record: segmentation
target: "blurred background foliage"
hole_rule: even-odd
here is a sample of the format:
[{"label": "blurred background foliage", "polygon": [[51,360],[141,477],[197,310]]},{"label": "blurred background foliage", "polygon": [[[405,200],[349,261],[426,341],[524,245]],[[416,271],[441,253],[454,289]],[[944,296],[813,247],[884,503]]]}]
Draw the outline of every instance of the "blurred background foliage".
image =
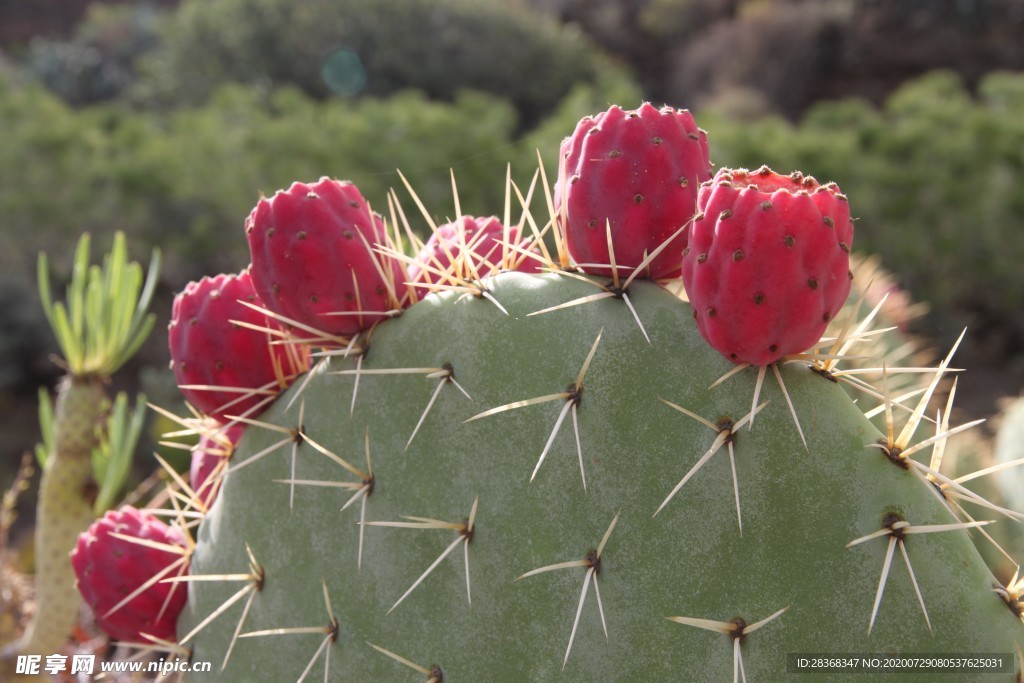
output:
[{"label": "blurred background foliage", "polygon": [[[269,0],[178,0],[88,3],[83,0],[0,1],[0,426],[7,437],[0,463],[0,481],[9,480],[18,457],[36,441],[35,390],[59,374],[47,358],[53,349],[34,290],[36,252],[49,252],[57,282],[65,280],[76,236],[87,229],[106,250],[115,231],[125,231],[136,260],[158,245],[166,256],[156,311],[166,323],[172,293],[203,274],[241,270],[249,262],[241,224],[258,197],[297,181],[327,175],[354,180],[378,211],[387,212],[387,190],[401,187],[395,169],[401,169],[437,218],[453,213],[448,171],[453,168],[465,211],[502,214],[507,162],[521,188],[529,185],[539,149],[553,178],[558,146],[579,118],[618,103],[631,109],[644,100],[691,108],[708,133],[715,164],[798,170],[841,184],[859,221],[855,249],[879,255],[902,287],[931,307],[916,330],[943,348],[968,324],[971,345],[957,358],[988,394],[980,410],[993,409],[1000,394],[1019,394],[1024,370],[1024,46],[1024,0]],[[121,379],[163,405],[177,405],[163,335],[156,333]]]},{"label": "blurred background foliage", "polygon": [[413,87],[433,100],[453,101],[461,89],[473,89],[501,96],[517,110],[521,127],[532,126],[552,110],[575,83],[593,81],[597,73],[618,69],[580,30],[515,2],[483,2],[476,0],[330,0],[218,0],[214,2],[186,2],[166,26],[163,44],[143,62],[146,87],[140,87],[140,97],[149,102],[198,104],[207,101],[220,85],[237,82],[267,91],[291,85],[319,101],[334,95],[360,95],[383,97]]}]

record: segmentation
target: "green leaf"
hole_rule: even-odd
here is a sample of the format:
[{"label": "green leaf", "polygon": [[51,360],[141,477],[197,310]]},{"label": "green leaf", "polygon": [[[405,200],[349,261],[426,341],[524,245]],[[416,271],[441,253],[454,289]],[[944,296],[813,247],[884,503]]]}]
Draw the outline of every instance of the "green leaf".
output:
[{"label": "green leaf", "polygon": [[67,305],[70,316],[71,328],[76,340],[84,340],[85,318],[85,298],[89,267],[90,238],[88,233],[84,233],[80,239],[76,249],[73,265],[72,278],[67,291]]},{"label": "green leaf", "polygon": [[112,407],[103,437],[93,453],[93,474],[100,487],[94,506],[97,516],[113,506],[129,475],[134,454],[145,420],[145,397],[142,393],[137,397],[135,406],[129,414],[127,393],[119,392]]},{"label": "green leaf", "polygon": [[102,265],[89,265],[90,236],[83,233],[76,248],[71,280],[67,288],[65,302],[53,302],[46,254],[40,254],[37,271],[40,295],[44,311],[62,352],[69,372],[74,375],[110,376],[135,353],[152,330],[156,317],[147,311],[155,290],[160,264],[160,251],[154,250],[144,285],[141,265],[129,261],[124,233],[117,232],[111,250],[104,258]]}]

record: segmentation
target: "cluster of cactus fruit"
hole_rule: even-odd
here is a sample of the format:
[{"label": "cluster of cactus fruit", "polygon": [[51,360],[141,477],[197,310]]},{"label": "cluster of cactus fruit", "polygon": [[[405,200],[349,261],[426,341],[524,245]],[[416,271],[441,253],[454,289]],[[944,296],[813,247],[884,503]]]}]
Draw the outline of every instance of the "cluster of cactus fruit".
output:
[{"label": "cluster of cactus fruit", "polygon": [[[202,435],[189,481],[176,477],[165,524],[131,510],[113,513],[84,536],[75,555],[81,588],[117,639],[167,647],[214,668],[194,680],[324,681],[781,680],[797,655],[814,653],[999,654],[1003,680],[1017,675],[1024,582],[998,583],[972,544],[990,518],[1023,516],[990,503],[938,470],[945,438],[970,425],[950,427],[948,407],[933,420],[925,411],[949,366],[948,356],[912,398],[886,393],[887,367],[850,376],[843,365],[875,331],[834,320],[850,292],[851,210],[837,187],[800,174],[721,169],[713,178],[706,136],[687,111],[645,106],[586,117],[563,145],[553,195],[542,168],[526,195],[510,183],[523,208],[520,220],[461,216],[439,227],[421,244],[393,195],[389,222],[375,214],[353,184],[324,178],[262,198],[245,224],[253,262],[245,272],[191,283],[176,298],[169,336],[174,374],[197,415],[180,421]],[[127,569],[103,557],[133,537],[142,562]],[[545,221],[530,208],[538,176],[546,202]],[[865,403],[883,418],[880,432],[865,414]]]}]

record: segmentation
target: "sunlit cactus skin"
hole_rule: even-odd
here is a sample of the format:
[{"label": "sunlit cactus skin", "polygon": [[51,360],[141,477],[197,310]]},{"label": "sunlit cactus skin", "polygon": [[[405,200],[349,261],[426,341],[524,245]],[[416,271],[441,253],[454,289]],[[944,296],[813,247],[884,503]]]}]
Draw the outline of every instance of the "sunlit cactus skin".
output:
[{"label": "sunlit cactus skin", "polygon": [[[687,304],[651,282],[634,282],[628,293],[651,343],[621,298],[610,297],[534,316],[538,311],[594,294],[595,285],[567,275],[506,273],[484,281],[494,302],[454,292],[433,294],[359,338],[363,356],[325,360],[245,429],[215,504],[199,528],[190,567],[193,577],[224,575],[224,580],[192,581],[177,635],[194,661],[213,661],[213,674],[195,674],[194,681],[441,681],[729,681],[736,676],[739,656],[747,681],[778,681],[787,677],[787,653],[998,653],[1011,659],[1024,627],[994,588],[998,584],[963,529],[914,534],[922,526],[959,524],[930,483],[874,446],[885,439],[838,384],[798,362],[780,368],[808,446],[801,439],[778,384],[763,384],[755,423],[719,434],[751,413],[757,373],[752,367],[709,389],[735,366],[702,340]],[[682,622],[695,619],[752,624],[775,617],[739,639]],[[899,544],[885,536],[847,545],[881,529],[888,519],[911,524]],[[957,680],[1014,680],[1017,662],[1000,675],[961,674]],[[881,600],[873,609],[889,548],[893,553]],[[679,483],[717,442],[721,447],[679,488]],[[847,680],[848,676],[823,674],[813,680]],[[446,549],[450,554],[417,583]],[[904,672],[871,680],[906,680]],[[536,397],[547,400],[494,410]]]}]

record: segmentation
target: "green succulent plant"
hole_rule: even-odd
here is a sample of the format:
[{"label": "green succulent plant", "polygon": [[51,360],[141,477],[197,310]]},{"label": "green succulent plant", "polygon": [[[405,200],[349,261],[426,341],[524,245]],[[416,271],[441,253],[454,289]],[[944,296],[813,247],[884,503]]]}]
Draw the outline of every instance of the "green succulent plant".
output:
[{"label": "green succulent plant", "polygon": [[81,604],[68,556],[77,539],[98,514],[113,504],[125,482],[144,417],[144,398],[139,399],[134,410],[129,411],[127,395],[121,394],[111,403],[106,392],[106,382],[139,348],[155,324],[155,316],[147,311],[154,292],[159,271],[159,251],[154,252],[147,276],[139,264],[128,260],[125,235],[118,233],[102,265],[90,265],[90,236],[84,233],[77,244],[66,301],[53,301],[47,255],[39,254],[38,281],[42,306],[62,352],[60,363],[66,371],[53,403],[45,390],[40,392],[40,419],[43,442],[35,449],[42,473],[36,516],[36,611],[23,637],[3,649],[3,654],[19,653],[49,655],[60,651],[72,630]]}]

